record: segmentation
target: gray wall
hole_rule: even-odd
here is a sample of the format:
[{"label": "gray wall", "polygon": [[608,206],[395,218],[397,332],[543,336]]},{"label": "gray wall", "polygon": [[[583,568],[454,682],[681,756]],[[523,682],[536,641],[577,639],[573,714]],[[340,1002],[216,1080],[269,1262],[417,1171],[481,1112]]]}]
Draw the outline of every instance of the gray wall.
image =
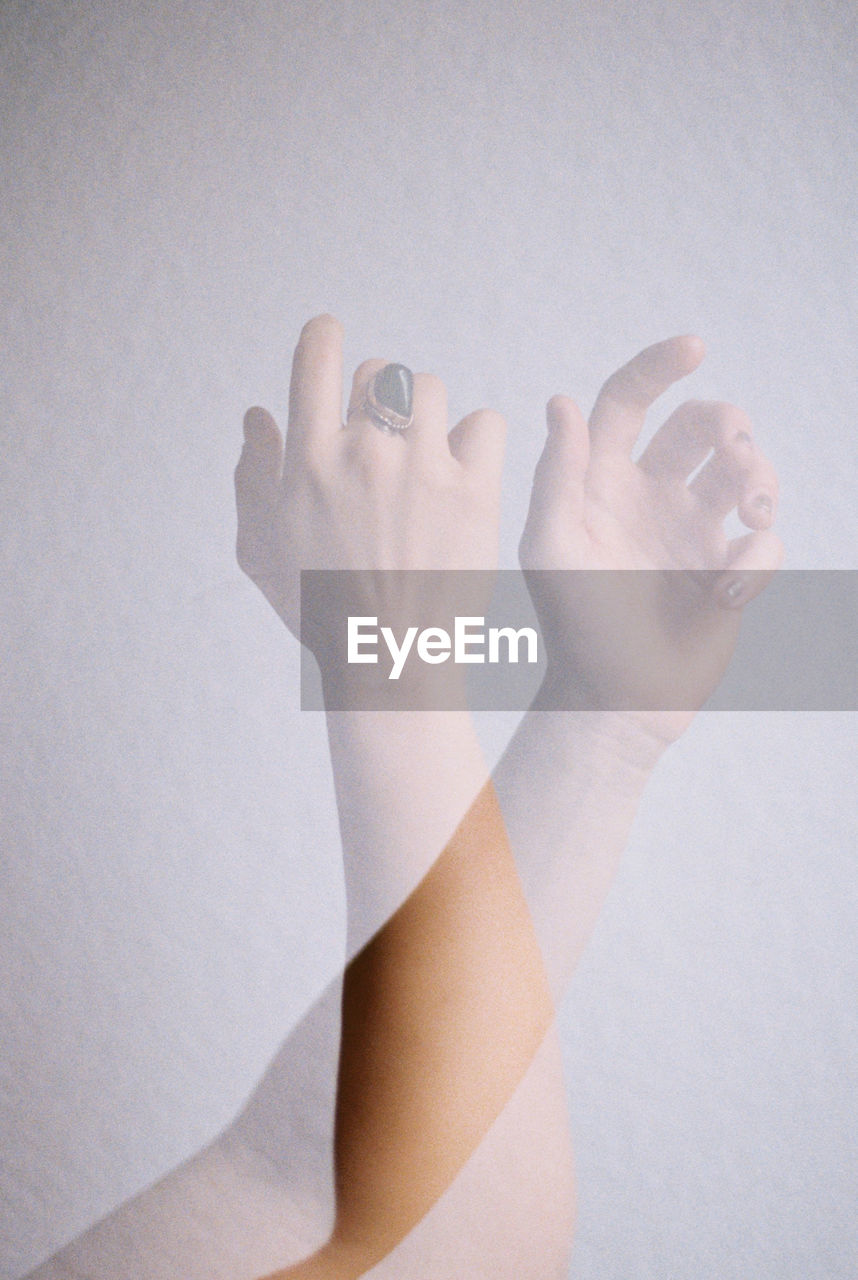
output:
[{"label": "gray wall", "polygon": [[[711,354],[681,393],[742,403],[782,475],[781,527],[791,568],[856,568],[856,81],[858,21],[849,2],[535,3],[17,3],[0,9],[3,98],[3,582],[11,589],[0,673],[4,697],[0,1082],[0,1276],[9,1280],[204,1142],[229,1119],[280,1040],[338,965],[342,902],[331,794],[320,719],[297,712],[297,648],[234,566],[231,479],[244,407],[257,401],[284,415],[291,344],[309,314],[332,309],[347,326],[347,365],[380,354],[442,375],[456,416],[485,401],[510,417],[503,557],[512,564],[549,393],[565,389],[589,403],[604,376],[642,346],[675,332],[700,332]],[[703,716],[663,766],[642,810],[623,872],[562,1016],[580,1176],[579,1280],[854,1277],[858,1268],[855,1226],[856,890],[855,719],[847,715]],[[507,720],[485,721],[488,749],[499,750]]]}]

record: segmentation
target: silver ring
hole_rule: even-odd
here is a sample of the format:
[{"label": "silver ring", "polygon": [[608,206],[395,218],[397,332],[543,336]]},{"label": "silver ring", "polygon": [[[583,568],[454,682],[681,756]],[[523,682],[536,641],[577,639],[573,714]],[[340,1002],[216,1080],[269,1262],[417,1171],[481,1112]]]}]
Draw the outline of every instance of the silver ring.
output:
[{"label": "silver ring", "polygon": [[351,409],[347,415],[347,421],[357,413],[365,415],[376,428],[387,434],[400,435],[413,425],[413,373],[404,365],[388,364],[376,374],[368,385],[363,404],[358,408]]}]

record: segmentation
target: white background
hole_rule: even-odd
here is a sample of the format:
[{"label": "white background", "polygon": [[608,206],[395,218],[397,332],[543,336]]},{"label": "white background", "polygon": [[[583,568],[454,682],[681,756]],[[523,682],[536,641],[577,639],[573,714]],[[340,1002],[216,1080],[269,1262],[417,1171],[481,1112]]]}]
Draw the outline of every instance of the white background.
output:
[{"label": "white background", "polygon": [[[338,965],[342,901],[332,800],[320,719],[297,712],[297,647],[234,565],[231,480],[244,408],[258,401],[284,418],[291,346],[308,315],[332,309],[346,325],[348,367],[373,354],[435,371],[447,380],[454,417],[487,402],[510,418],[503,561],[512,565],[549,393],[568,390],[588,406],[604,376],[644,345],[676,332],[699,332],[711,354],[680,394],[734,400],[747,408],[782,477],[781,527],[791,568],[858,568],[856,133],[858,19],[849,0],[532,3],[20,3],[0,6],[3,105],[2,578],[8,603],[2,634],[3,748],[0,1112],[0,1276],[10,1280],[210,1138],[231,1118],[279,1042]],[[648,792],[622,874],[562,1016],[581,1185],[576,1280],[807,1280],[856,1275],[856,720],[848,715],[702,716]],[[508,722],[486,720],[488,750],[499,751]]]}]

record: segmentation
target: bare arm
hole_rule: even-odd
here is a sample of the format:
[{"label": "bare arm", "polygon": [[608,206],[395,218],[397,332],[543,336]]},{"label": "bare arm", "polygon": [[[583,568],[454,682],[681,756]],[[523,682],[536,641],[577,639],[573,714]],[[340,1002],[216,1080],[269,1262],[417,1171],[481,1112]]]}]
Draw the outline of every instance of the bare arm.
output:
[{"label": "bare arm", "polygon": [[[770,466],[754,447],[746,419],[730,406],[691,404],[672,416],[639,464],[629,457],[650,401],[699,361],[699,343],[681,338],[649,349],[609,381],[587,425],[568,400],[551,402],[548,443],[535,483],[530,517],[522,546],[523,563],[548,574],[533,583],[553,661],[538,707],[525,717],[494,777],[536,928],[556,993],[562,991],[599,914],[646,782],[667,745],[678,737],[720,677],[734,644],[741,606],[760,590],[779,559],[779,543],[768,532],[777,486]],[[373,1136],[385,1132],[384,1101],[396,1107],[396,1087],[368,1113],[365,1129],[342,1128],[339,1158],[350,1173],[341,1185],[347,1199],[370,1173],[363,1223],[381,1224],[391,1189],[404,1185],[418,1189],[394,1158],[374,1164],[364,1158]],[[381,974],[396,952],[382,947],[371,964],[354,965],[359,1009],[369,990],[391,990]],[[340,776],[351,775],[363,735],[359,729],[351,743],[339,732],[331,737]],[[443,1134],[456,1113],[449,1090],[440,1090],[433,1122],[422,1127],[423,1134]],[[730,544],[723,535],[723,517],[737,504],[756,533]],[[358,1115],[367,1095],[341,1074],[341,1116]],[[620,571],[609,585],[568,582],[571,569]],[[652,594],[649,572],[667,568],[668,595]],[[692,490],[685,480],[712,447],[713,461]],[[397,1138],[397,1154],[407,1168],[414,1141],[407,1129]],[[418,1061],[402,1077],[412,1089],[421,1074]],[[629,569],[641,576],[629,586],[620,580]],[[583,682],[585,710],[573,708]],[[373,782],[358,768],[359,791]],[[420,927],[407,932],[419,948]],[[425,886],[448,861],[446,852]],[[384,1057],[376,1058],[380,1084]],[[343,1053],[358,1047],[346,1039]]]},{"label": "bare arm", "polygon": [[[340,1275],[379,1261],[399,1243],[446,1190],[515,1091],[549,1031],[552,1009],[545,975],[498,804],[466,711],[344,711],[328,712],[328,727],[345,859],[351,945],[360,947],[345,974],[335,1142],[336,1218],[331,1239],[321,1253],[289,1274],[312,1276],[321,1265]],[[333,349],[336,337],[328,334],[296,354],[290,424],[300,421],[304,449],[323,436],[355,451],[343,460],[348,467],[364,449],[371,451],[370,482],[387,486],[371,507],[384,509],[394,530],[391,542],[372,551],[373,562],[389,566],[486,568],[500,471],[493,425],[476,415],[448,438],[442,389],[434,378],[415,382],[415,440],[388,440],[358,418],[368,380],[383,362],[369,362],[356,372],[346,435],[331,412],[340,375]],[[350,495],[348,512],[359,543],[361,502]],[[368,923],[388,916],[392,903],[395,911],[362,947]],[[271,474],[278,451],[276,429],[269,423]],[[432,504],[415,520],[414,491]],[[284,600],[283,577],[269,589],[276,600]],[[557,1126],[565,1125],[560,1090]],[[325,676],[328,658],[323,645],[319,656]],[[479,500],[475,502],[474,471],[480,480]],[[300,401],[301,387],[310,389],[306,405]],[[398,903],[416,877],[417,887]]]},{"label": "bare arm", "polygon": [[[335,1217],[325,1245],[289,1274],[308,1276],[356,1276],[388,1255],[447,1190],[515,1092],[550,1033],[552,1008],[545,975],[497,803],[469,717],[461,712],[345,712],[327,717],[346,862],[351,946],[358,951],[345,973],[335,1132]],[[495,553],[500,427],[495,415],[474,415],[447,438],[443,393],[436,379],[418,379],[414,440],[385,439],[364,423],[342,428],[339,410],[339,327],[323,317],[306,328],[293,365],[289,436],[284,444],[268,414],[252,414],[237,478],[240,559],[290,626],[297,628],[295,566],[329,564],[364,569],[379,563],[420,567],[485,567]],[[213,1147],[93,1229],[39,1273],[41,1280],[75,1273],[100,1278],[127,1271],[153,1278],[252,1275],[266,1256],[291,1258],[324,1227],[324,1211],[310,1222],[288,1183],[290,1127],[277,1107],[289,1087],[287,1054],[262,1082],[259,1099]],[[515,1127],[498,1150],[514,1195],[521,1170],[534,1182],[531,1146],[537,1132],[563,1133],[566,1118],[557,1054],[540,1056],[538,1091],[513,1110]],[[561,1226],[534,1243],[533,1275],[545,1277],[564,1265],[570,1227],[571,1168],[563,1156],[553,1164]],[[505,1204],[480,1174],[487,1232],[500,1239]],[[352,395],[359,398],[374,366],[361,366]],[[451,1230],[449,1205],[433,1242]]]},{"label": "bare arm", "polygon": [[[287,1274],[311,1280],[357,1275],[406,1233],[455,1175],[526,1068],[549,1005],[542,966],[509,859],[509,846],[468,721],[445,713],[396,718],[395,732],[364,714],[329,718],[356,938],[373,936],[347,971],[337,1125],[338,1219],[327,1246]],[[746,441],[729,405],[681,411],[665,424],[645,465],[633,464],[628,454],[648,403],[685,368],[676,352],[648,353],[612,379],[587,432],[569,402],[551,403],[549,443],[535,485],[522,562],[535,568],[662,567],[730,571],[721,582],[745,581],[744,596],[698,600],[717,640],[735,635],[736,616],[724,611],[748,601],[777,562],[778,544],[765,534],[775,503],[770,470]],[[628,715],[628,711],[533,710],[524,720],[494,778],[552,985],[561,991],[598,914],[646,780],[661,753],[694,713],[686,708],[679,714]],[[542,600],[555,648],[550,699],[577,664],[591,677],[610,669],[611,643],[583,654],[575,641],[584,623],[598,638],[601,620],[588,601],[549,598]],[[249,481],[265,497],[278,440],[265,421],[255,426]],[[760,536],[729,545],[718,531],[727,511],[737,504]],[[715,464],[688,500],[684,478],[714,440]],[[360,871],[371,848],[382,889],[367,900]],[[435,1035],[433,1063],[451,1087],[434,1088],[422,1037]],[[484,937],[478,926],[480,902],[495,903],[498,913]],[[726,648],[722,643],[698,690],[703,702]],[[267,581],[263,589],[280,609],[287,598],[283,581]],[[512,921],[509,953],[499,944],[497,918]],[[418,884],[381,933],[373,934],[368,922],[379,922]],[[505,974],[515,956],[513,980],[496,990],[492,974]],[[477,1061],[491,1063],[487,1078],[472,1073]],[[372,1035],[354,1034],[359,1012]]]},{"label": "bare arm", "polygon": [[488,784],[421,885],[349,966],[345,977],[335,1153],[338,1216],[324,1259],[352,1259],[362,1272],[386,1256],[421,1219],[451,1183],[519,1084],[551,1026],[552,1007],[542,966],[493,789]]},{"label": "bare arm", "polygon": [[[637,458],[633,457],[648,409],[670,385],[696,368],[704,354],[700,340],[682,336],[649,347],[607,380],[587,421],[568,397],[554,397],[548,404],[548,434],[536,475],[520,553],[550,654],[548,676],[535,708],[524,717],[494,777],[554,993],[562,992],[598,917],[646,784],[664,751],[679,738],[720,680],[732,655],[744,607],[763,589],[782,558],[781,542],[771,530],[777,499],[777,478],[758,447],[748,417],[734,405],[689,400],[670,415]],[[735,510],[750,532],[731,539],[725,530],[725,520]]]}]

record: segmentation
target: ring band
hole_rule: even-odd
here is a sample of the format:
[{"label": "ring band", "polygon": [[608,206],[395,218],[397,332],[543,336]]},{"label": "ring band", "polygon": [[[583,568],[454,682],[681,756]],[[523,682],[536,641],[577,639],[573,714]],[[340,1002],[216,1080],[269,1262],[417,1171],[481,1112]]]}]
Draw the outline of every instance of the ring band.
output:
[{"label": "ring band", "polygon": [[372,378],[367,388],[364,401],[360,407],[348,411],[347,420],[359,412],[366,416],[376,428],[387,434],[400,435],[413,424],[413,374],[405,365],[388,364]]}]

